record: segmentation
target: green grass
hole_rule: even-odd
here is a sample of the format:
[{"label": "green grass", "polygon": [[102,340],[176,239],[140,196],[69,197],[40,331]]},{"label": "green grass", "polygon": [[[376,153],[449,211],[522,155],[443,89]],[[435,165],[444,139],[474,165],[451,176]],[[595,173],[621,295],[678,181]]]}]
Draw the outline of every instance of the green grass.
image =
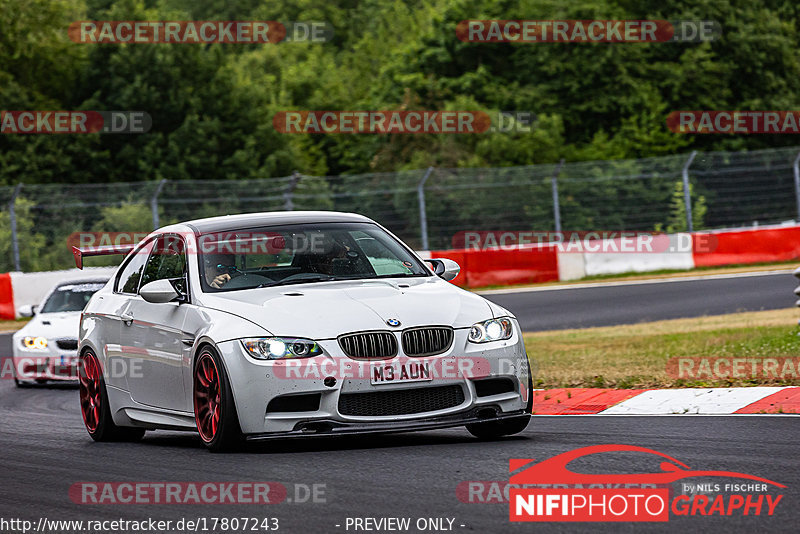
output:
[{"label": "green grass", "polygon": [[719,387],[765,385],[800,385],[800,379],[787,373],[782,380],[764,376],[692,380],[680,379],[667,372],[667,362],[674,358],[686,357],[764,358],[798,358],[800,351],[796,309],[760,312],[753,312],[689,319],[681,319],[621,326],[535,333],[524,335],[529,357],[533,364],[537,387],[671,388],[676,387]]}]

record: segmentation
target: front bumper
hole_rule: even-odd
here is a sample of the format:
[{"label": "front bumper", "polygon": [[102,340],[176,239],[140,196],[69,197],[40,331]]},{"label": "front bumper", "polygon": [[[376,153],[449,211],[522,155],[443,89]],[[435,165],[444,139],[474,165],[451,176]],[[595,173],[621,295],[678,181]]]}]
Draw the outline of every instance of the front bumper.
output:
[{"label": "front bumper", "polygon": [[[239,341],[223,342],[218,347],[230,379],[242,432],[253,440],[295,436],[357,434],[372,432],[393,432],[439,428],[517,417],[527,417],[529,368],[525,347],[515,320],[515,334],[511,339],[483,344],[474,344],[467,341],[468,329],[456,329],[451,349],[443,354],[425,358],[408,358],[402,354],[380,363],[428,361],[437,370],[430,380],[372,385],[370,378],[370,362],[361,362],[348,358],[341,350],[336,340],[319,341],[326,355],[302,360],[264,361],[256,360],[247,355]],[[365,415],[342,409],[343,396],[395,392],[373,399],[403,399],[407,394],[415,399],[414,407],[409,414],[398,410],[380,413],[380,406]],[[452,392],[453,387],[460,389],[456,401],[425,408],[424,401],[426,394],[434,395],[445,387]],[[477,382],[486,379],[504,379],[509,386],[496,392],[476,387]],[[299,410],[292,409],[292,399],[308,399],[318,397],[318,402]],[[276,399],[284,401],[276,411],[270,403]]]},{"label": "front bumper", "polygon": [[13,359],[14,376],[21,382],[38,381],[78,382],[78,360],[77,351],[59,350],[57,354],[49,350],[27,350],[15,347]]}]

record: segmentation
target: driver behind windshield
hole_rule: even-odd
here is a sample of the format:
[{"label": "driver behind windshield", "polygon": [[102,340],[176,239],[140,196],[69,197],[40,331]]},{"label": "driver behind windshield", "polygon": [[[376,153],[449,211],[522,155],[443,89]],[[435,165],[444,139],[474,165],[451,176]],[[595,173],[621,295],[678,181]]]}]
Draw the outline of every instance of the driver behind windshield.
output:
[{"label": "driver behind windshield", "polygon": [[312,239],[312,248],[314,253],[312,256],[312,269],[318,273],[330,275],[344,274],[340,272],[342,268],[346,268],[346,264],[350,250],[349,246],[337,240],[332,236],[328,234],[322,234],[321,239],[315,240]]},{"label": "driver behind windshield", "polygon": [[231,254],[206,254],[204,257],[204,267],[206,283],[210,286],[216,289],[220,289],[224,285],[231,280],[231,273],[236,272],[235,260],[235,256]]}]

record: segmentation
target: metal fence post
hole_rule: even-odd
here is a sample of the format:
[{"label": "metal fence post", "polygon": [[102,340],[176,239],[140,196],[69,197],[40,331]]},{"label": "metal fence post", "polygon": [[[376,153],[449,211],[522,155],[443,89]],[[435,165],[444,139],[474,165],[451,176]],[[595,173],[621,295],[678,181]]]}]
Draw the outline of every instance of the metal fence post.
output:
[{"label": "metal fence post", "polygon": [[691,197],[688,171],[697,154],[697,151],[692,151],[682,170],[683,189],[687,226],[688,232],[693,232],[692,207],[691,202]]},{"label": "metal fence post", "polygon": [[21,271],[20,261],[19,246],[17,231],[17,225],[15,209],[16,200],[22,188],[23,184],[19,183],[15,188],[9,204],[9,210],[13,256],[14,266],[15,271]]},{"label": "metal fence post", "polygon": [[566,159],[562,158],[555,169],[551,179],[552,194],[555,231],[557,233],[561,233],[561,218],[559,198],[557,179]]},{"label": "metal fence post", "polygon": [[793,164],[794,180],[795,192],[797,207],[797,221],[800,222],[800,154],[799,152]]},{"label": "metal fence post", "polygon": [[298,171],[292,172],[291,178],[287,185],[286,191],[284,193],[284,208],[286,211],[290,211],[294,210],[293,197],[296,188],[302,176]]},{"label": "metal fence post", "polygon": [[422,247],[422,250],[426,251],[429,250],[428,232],[427,223],[426,208],[424,186],[434,168],[433,166],[430,166],[423,177],[418,184],[417,189],[419,207],[420,227]]},{"label": "metal fence post", "polygon": [[150,202],[152,215],[153,227],[154,230],[158,229],[160,226],[158,210],[158,197],[163,187],[167,180],[162,178],[159,182],[154,193],[151,198]]}]

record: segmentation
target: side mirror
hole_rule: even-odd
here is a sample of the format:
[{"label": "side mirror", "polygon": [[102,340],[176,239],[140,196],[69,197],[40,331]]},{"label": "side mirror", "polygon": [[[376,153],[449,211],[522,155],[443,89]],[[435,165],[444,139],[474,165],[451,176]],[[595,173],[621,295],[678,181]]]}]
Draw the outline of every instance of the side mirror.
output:
[{"label": "side mirror", "polygon": [[457,277],[460,272],[460,266],[453,260],[444,258],[440,259],[430,259],[424,260],[433,266],[433,272],[446,281],[450,281]]},{"label": "side mirror", "polygon": [[146,301],[152,303],[165,303],[173,301],[177,299],[181,300],[181,295],[174,287],[170,280],[165,279],[161,279],[146,284],[140,288],[139,295]]},{"label": "side mirror", "polygon": [[17,312],[19,316],[24,317],[32,317],[36,312],[37,306],[31,305],[22,305],[17,308]]}]

